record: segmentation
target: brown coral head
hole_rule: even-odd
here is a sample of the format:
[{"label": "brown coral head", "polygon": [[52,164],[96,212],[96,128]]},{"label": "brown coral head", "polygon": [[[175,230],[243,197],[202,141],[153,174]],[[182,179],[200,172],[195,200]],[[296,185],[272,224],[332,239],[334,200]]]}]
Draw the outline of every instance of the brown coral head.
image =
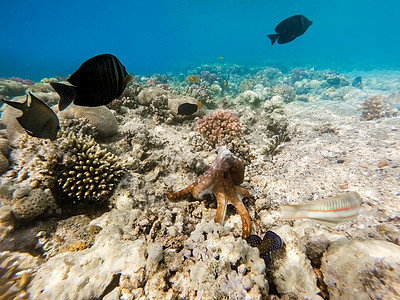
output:
[{"label": "brown coral head", "polygon": [[225,137],[230,136],[234,137],[237,136],[241,136],[243,131],[242,126],[238,118],[228,111],[216,111],[207,116],[204,117],[198,121],[196,127],[193,129],[198,132],[209,141],[209,143],[213,145],[218,143]]}]

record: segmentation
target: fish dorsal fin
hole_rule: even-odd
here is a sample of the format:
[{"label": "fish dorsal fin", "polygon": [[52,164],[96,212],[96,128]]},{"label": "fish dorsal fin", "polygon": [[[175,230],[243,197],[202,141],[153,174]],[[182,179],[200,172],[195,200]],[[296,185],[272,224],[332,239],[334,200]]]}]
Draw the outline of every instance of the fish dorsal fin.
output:
[{"label": "fish dorsal fin", "polygon": [[7,100],[1,100],[5,103],[15,108],[24,112],[29,110],[28,101],[28,94],[25,101],[21,103],[22,102],[15,102]]}]

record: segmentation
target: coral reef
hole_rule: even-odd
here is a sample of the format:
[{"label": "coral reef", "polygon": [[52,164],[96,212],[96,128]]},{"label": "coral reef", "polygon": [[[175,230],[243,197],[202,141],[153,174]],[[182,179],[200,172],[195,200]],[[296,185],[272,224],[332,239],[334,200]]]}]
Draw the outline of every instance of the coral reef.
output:
[{"label": "coral reef", "polygon": [[211,108],[215,106],[213,102],[213,96],[214,92],[211,91],[210,86],[206,83],[202,81],[198,84],[193,84],[186,88],[183,92],[184,95],[190,96],[198,100],[203,102],[206,106]]},{"label": "coral reef", "polygon": [[203,175],[196,179],[192,184],[185,188],[176,192],[168,192],[167,196],[170,201],[184,196],[190,193],[196,199],[201,199],[208,194],[212,194],[216,197],[217,205],[217,210],[215,218],[215,223],[221,223],[224,221],[227,207],[228,204],[232,204],[239,214],[242,220],[242,235],[245,240],[250,234],[251,221],[249,214],[242,201],[243,198],[249,198],[250,194],[247,190],[238,186],[244,180],[244,167],[243,162],[232,154],[226,147],[223,146],[219,149],[217,158]]},{"label": "coral reef", "polygon": [[[205,65],[177,74],[155,74],[151,76],[135,76],[133,85],[108,106],[107,115],[113,114],[118,123],[118,132],[92,142],[97,130],[84,115],[61,120],[62,134],[53,142],[28,136],[11,122],[17,115],[7,106],[1,107],[0,136],[10,143],[0,155],[6,157],[10,166],[0,177],[0,249],[18,269],[10,273],[0,257],[0,273],[9,275],[0,279],[0,292],[41,299],[290,299],[352,298],[355,293],[362,298],[398,298],[400,226],[398,201],[399,189],[398,179],[400,139],[399,104],[399,73],[382,71],[340,73],[329,70],[297,69],[287,72],[289,66],[249,68],[230,64],[227,59],[217,64]],[[353,220],[330,228],[305,220],[282,220],[281,205],[306,203],[350,190],[359,191],[363,212]],[[215,112],[201,121],[204,135],[194,129],[196,121],[189,118],[175,119],[176,109],[168,100],[175,99],[193,105],[205,96],[210,105],[230,112]],[[376,94],[384,97],[376,123],[362,121],[356,104]],[[104,197],[99,183],[93,191],[87,181],[97,178],[91,173],[97,169],[106,177]],[[169,188],[186,187],[181,191],[167,193],[171,197],[188,193],[188,200],[171,201],[165,196]],[[30,283],[22,286],[18,271],[33,269]],[[16,79],[7,79],[46,92],[48,80],[35,85]],[[284,246],[278,250],[271,235],[261,241],[262,233],[274,231]],[[48,105],[56,104],[59,99],[52,92],[39,94]],[[142,105],[138,100],[139,92],[155,88],[160,95],[141,96]],[[189,75],[198,75],[201,79],[195,88],[184,79]],[[348,84],[356,75],[362,77],[363,89]],[[253,247],[243,239],[251,225]],[[243,213],[241,217],[229,203],[232,199]],[[102,153],[97,165],[88,165],[95,160],[95,153]],[[81,191],[78,197],[68,186]],[[197,94],[197,98],[184,94],[189,91]],[[216,149],[221,145],[225,146],[218,156]],[[220,157],[225,152],[228,163]],[[211,165],[219,170],[206,169]],[[31,254],[37,257],[33,263]]]},{"label": "coral reef", "polygon": [[50,189],[33,188],[26,186],[26,180],[23,185],[22,183],[14,192],[12,196],[13,201],[12,202],[11,210],[14,216],[19,220],[24,221],[28,221],[32,220],[41,215],[45,212],[50,208],[56,208],[55,200],[51,193]]},{"label": "coral reef", "polygon": [[51,171],[58,179],[58,185],[67,196],[75,200],[81,201],[85,200],[98,201],[102,202],[107,198],[118,182],[123,172],[123,163],[115,156],[109,152],[103,149],[96,143],[92,137],[88,136],[78,135],[71,131],[65,136],[65,140],[60,147],[66,152],[61,162]]},{"label": "coral reef", "polygon": [[28,85],[23,83],[23,82],[7,79],[0,79],[0,95],[5,97],[7,100],[13,97],[18,96],[24,95],[28,87]]},{"label": "coral reef", "polygon": [[296,100],[296,94],[295,90],[291,87],[287,85],[281,84],[278,85],[274,87],[272,92],[273,96],[277,95],[283,98],[284,103],[288,103],[292,102]]},{"label": "coral reef", "polygon": [[198,120],[197,124],[194,130],[199,132],[203,137],[205,137],[209,144],[213,146],[220,144],[223,139],[227,138],[240,137],[243,132],[242,125],[237,117],[228,111],[216,111],[207,116],[203,117],[202,119]]}]

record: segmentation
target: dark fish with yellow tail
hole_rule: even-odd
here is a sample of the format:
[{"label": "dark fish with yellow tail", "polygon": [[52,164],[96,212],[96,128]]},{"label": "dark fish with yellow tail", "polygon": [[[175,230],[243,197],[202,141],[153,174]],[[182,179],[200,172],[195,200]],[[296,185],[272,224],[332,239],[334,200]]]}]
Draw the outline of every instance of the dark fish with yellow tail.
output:
[{"label": "dark fish with yellow tail", "polygon": [[203,107],[202,102],[198,100],[197,104],[189,103],[184,103],[178,106],[178,115],[186,116],[194,114],[198,109]]},{"label": "dark fish with yellow tail", "polygon": [[60,95],[59,110],[61,111],[68,107],[73,101],[74,105],[95,107],[108,104],[120,96],[126,87],[133,79],[132,75],[127,73],[125,68],[119,60],[114,55],[108,54],[102,54],[89,59],[82,64],[75,73],[74,73],[67,79],[67,83],[58,83],[54,82],[50,83],[56,92]]},{"label": "dark fish with yellow tail", "polygon": [[288,205],[282,206],[282,219],[310,219],[327,226],[334,226],[341,222],[344,222],[355,219],[359,215],[361,206],[361,196],[356,192],[346,192],[346,193],[333,197],[315,201],[306,204],[298,205]]},{"label": "dark fish with yellow tail", "polygon": [[284,20],[275,27],[276,34],[272,34],[268,35],[271,41],[272,46],[275,42],[277,40],[279,44],[283,44],[288,43],[292,41],[296,38],[304,34],[309,27],[313,23],[303,15],[295,15]]},{"label": "dark fish with yellow tail", "polygon": [[[14,102],[5,100],[2,101],[7,104],[23,112],[22,116],[18,117],[17,120],[21,126],[25,129],[28,134],[35,137],[44,138],[48,138],[52,141],[56,139],[59,128],[60,130],[59,120],[57,116],[43,101],[36,97],[31,93],[28,94],[25,103]],[[30,105],[28,99],[30,95]]]}]

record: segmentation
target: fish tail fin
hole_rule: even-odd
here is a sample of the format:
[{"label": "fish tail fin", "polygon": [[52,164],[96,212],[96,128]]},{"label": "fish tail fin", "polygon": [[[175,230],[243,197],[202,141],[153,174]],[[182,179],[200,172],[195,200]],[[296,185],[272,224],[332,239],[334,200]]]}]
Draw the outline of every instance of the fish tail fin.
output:
[{"label": "fish tail fin", "polygon": [[65,84],[56,82],[52,82],[50,83],[54,90],[58,93],[60,97],[59,104],[58,106],[60,111],[64,110],[64,109],[70,105],[72,101],[76,98],[77,94],[76,93],[76,87],[72,85]]},{"label": "fish tail fin", "polygon": [[132,74],[128,74],[124,79],[124,84],[125,86],[129,86],[134,80],[134,76],[133,78]]},{"label": "fish tail fin", "polygon": [[296,205],[285,205],[281,206],[281,213],[282,217],[280,218],[288,220],[289,219],[300,219],[304,218],[304,217],[300,208]]},{"label": "fish tail fin", "polygon": [[278,37],[278,34],[269,34],[271,35],[266,35],[270,38],[271,42],[271,45],[273,45],[276,41]]}]

